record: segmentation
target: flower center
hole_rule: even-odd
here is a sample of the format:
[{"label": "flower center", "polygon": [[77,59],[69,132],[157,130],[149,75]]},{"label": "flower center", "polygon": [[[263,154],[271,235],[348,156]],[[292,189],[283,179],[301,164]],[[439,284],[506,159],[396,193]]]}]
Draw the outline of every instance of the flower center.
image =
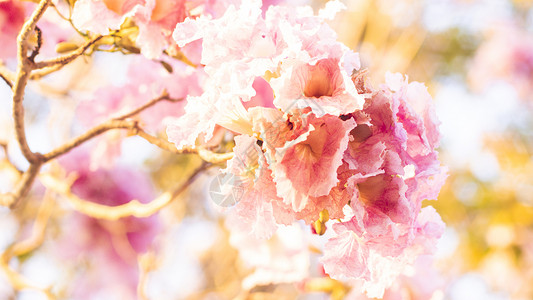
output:
[{"label": "flower center", "polygon": [[303,92],[306,97],[312,97],[319,98],[323,96],[329,97],[333,96],[334,88],[331,83],[330,73],[325,69],[320,66],[314,66],[310,72],[310,77],[307,81]]}]

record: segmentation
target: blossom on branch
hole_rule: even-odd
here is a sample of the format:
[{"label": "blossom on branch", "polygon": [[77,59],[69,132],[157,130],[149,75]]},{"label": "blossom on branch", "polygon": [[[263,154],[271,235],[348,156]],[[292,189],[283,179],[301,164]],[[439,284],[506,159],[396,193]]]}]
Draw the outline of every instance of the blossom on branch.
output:
[{"label": "blossom on branch", "polygon": [[[173,36],[180,46],[202,38],[202,59],[208,78],[205,92],[200,97],[188,97],[185,115],[167,128],[168,137],[177,147],[194,146],[198,137],[209,138],[215,125],[223,126],[235,134],[235,154],[223,172],[236,178],[233,187],[242,191],[229,213],[230,226],[247,232],[258,238],[271,237],[279,226],[302,220],[310,224],[322,218],[321,211],[340,221],[333,224],[334,234],[326,244],[322,261],[326,273],[337,280],[360,280],[362,290],[372,297],[379,297],[408,264],[412,264],[418,255],[431,252],[443,231],[443,222],[432,207],[421,208],[424,199],[435,199],[446,177],[446,169],[440,166],[436,150],[440,137],[432,100],[424,86],[418,82],[409,83],[401,74],[388,74],[386,84],[375,89],[365,85],[365,73],[361,70],[358,56],[336,40],[336,36],[324,21],[324,10],[316,17],[310,8],[299,8],[295,12],[283,7],[271,7],[262,16],[260,2],[245,2],[239,7],[230,7],[222,17],[217,19],[200,18],[187,20],[177,26]],[[246,105],[257,93],[257,79],[270,86],[274,96],[251,106]],[[197,125],[191,125],[191,118],[203,120]],[[338,9],[330,4],[328,9]]]}]

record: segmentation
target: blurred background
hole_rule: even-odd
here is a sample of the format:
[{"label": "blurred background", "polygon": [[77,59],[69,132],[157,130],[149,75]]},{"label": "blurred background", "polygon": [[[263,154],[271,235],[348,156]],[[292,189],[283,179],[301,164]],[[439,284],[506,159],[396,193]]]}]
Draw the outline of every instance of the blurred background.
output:
[{"label": "blurred background", "polygon": [[[533,0],[345,0],[348,9],[331,22],[341,41],[360,53],[363,67],[368,68],[372,84],[383,82],[386,71],[408,74],[410,81],[425,82],[436,104],[442,135],[439,158],[449,169],[449,177],[437,200],[427,204],[435,207],[448,227],[433,259],[423,257],[386,295],[386,299],[449,299],[453,300],[500,299],[533,300],[533,76]],[[179,198],[152,219],[142,222],[126,221],[131,231],[121,231],[115,223],[86,220],[80,223],[81,216],[69,216],[68,206],[61,204],[51,215],[43,246],[19,259],[13,267],[40,286],[52,286],[52,291],[62,299],[128,299],[137,297],[136,286],[140,281],[143,291],[139,297],[153,299],[366,299],[350,292],[350,285],[324,279],[318,258],[328,235],[319,238],[312,235],[309,227],[296,225],[282,230],[269,242],[251,241],[230,231],[225,224],[225,211],[211,202],[208,189],[218,170],[209,169],[195,180]],[[49,148],[49,144],[65,135],[64,122],[73,122],[79,94],[72,94],[72,89],[91,94],[95,86],[122,85],[127,81],[127,66],[135,59],[118,53],[96,53],[91,61],[77,62],[62,73],[32,84],[27,98],[29,139],[36,148]],[[196,155],[170,155],[134,137],[121,140],[122,153],[117,163],[149,176],[151,193],[147,199],[184,181],[202,164]],[[35,215],[40,208],[43,187],[36,185],[30,202],[13,213],[0,206],[0,250],[29,233]],[[47,299],[40,291],[16,291],[0,276],[0,299]],[[10,101],[0,101],[0,138],[10,140]],[[0,173],[0,191],[5,192],[11,189],[16,176],[4,169]],[[139,251],[132,241],[132,234],[140,233],[135,239],[142,240],[147,229],[158,234]],[[94,69],[114,70],[89,82],[80,80]],[[123,269],[133,276],[123,288],[109,283],[124,277]],[[20,168],[25,168],[21,153],[5,148]],[[118,261],[125,263],[103,277],[100,269]],[[2,82],[0,89],[2,99],[11,92]],[[121,246],[120,237],[128,236],[127,251]],[[41,99],[44,94],[56,100],[44,105]],[[317,9],[323,6],[324,0],[309,3]],[[115,256],[129,251],[134,254],[132,258]],[[64,233],[73,226],[79,226],[75,234]],[[290,265],[289,271],[276,268],[277,264]],[[110,246],[114,255],[105,254]],[[297,282],[288,285],[277,281]],[[110,237],[100,240],[104,233]]]}]

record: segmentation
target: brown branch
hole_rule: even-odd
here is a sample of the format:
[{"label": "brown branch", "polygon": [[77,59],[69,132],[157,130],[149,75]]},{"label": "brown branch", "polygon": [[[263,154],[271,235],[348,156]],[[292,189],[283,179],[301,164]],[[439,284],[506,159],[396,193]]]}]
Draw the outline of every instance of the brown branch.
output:
[{"label": "brown branch", "polygon": [[[57,71],[63,68],[66,65],[55,65],[55,66],[33,71],[30,76],[31,81],[32,80],[37,80],[47,75]],[[0,63],[0,76],[11,88],[13,87],[13,83],[15,79],[15,73],[10,70]]]},{"label": "brown branch", "polygon": [[17,141],[22,152],[25,157],[30,163],[34,163],[37,161],[34,153],[30,149],[27,142],[25,133],[24,118],[24,108],[22,103],[24,96],[24,92],[30,73],[30,71],[28,67],[24,65],[21,65],[18,70],[14,85],[12,89],[14,93],[13,98],[13,105],[12,103],[14,121],[15,135]]},{"label": "brown branch", "polygon": [[9,206],[12,210],[18,204],[18,200],[26,196],[33,182],[39,171],[42,165],[41,161],[34,164],[30,164],[28,170],[23,173],[13,192],[12,193],[0,194],[0,205],[5,206]]},{"label": "brown branch", "polygon": [[183,98],[174,99],[170,97],[167,91],[163,90],[161,94],[161,95],[156,98],[153,99],[142,106],[134,110],[119,117],[115,118],[117,120],[122,120],[133,117],[134,116],[151,107],[163,100],[171,102],[178,102],[183,100]]},{"label": "brown branch", "polygon": [[[12,208],[16,206],[19,199],[23,198],[29,190],[40,168],[43,164],[68,152],[80,145],[103,133],[113,129],[127,129],[132,131],[149,142],[165,150],[178,154],[195,153],[199,155],[203,160],[214,164],[226,161],[233,157],[233,153],[217,153],[201,148],[179,150],[171,143],[165,140],[150,135],[140,128],[137,121],[126,119],[137,114],[163,100],[171,99],[165,91],[160,96],[138,108],[117,118],[111,119],[90,129],[86,132],[79,136],[43,155],[38,153],[33,153],[30,151],[33,161],[30,161],[30,166],[28,170],[24,172],[14,192],[0,195],[0,205],[7,206]],[[179,100],[170,100],[174,102]]]},{"label": "brown branch", "polygon": [[51,0],[41,0],[35,11],[33,12],[28,21],[25,22],[17,39],[17,53],[18,65],[12,89],[13,93],[13,106],[12,104],[15,129],[15,136],[18,143],[23,154],[28,161],[33,164],[38,162],[40,157],[39,155],[32,152],[29,147],[26,138],[24,126],[24,108],[22,103],[24,98],[25,89],[34,64],[27,56],[28,48],[28,39],[31,33],[35,30],[35,26],[37,22],[43,15]]},{"label": "brown branch", "polygon": [[109,120],[92,128],[80,136],[43,155],[44,162],[48,161],[68,152],[74,148],[91,139],[111,129],[138,129],[137,121],[124,120],[137,114],[163,100],[178,101],[170,98],[167,92],[163,91],[160,96],[153,99],[147,103],[121,116]]},{"label": "brown branch", "polygon": [[0,78],[2,78],[11,89],[13,87],[14,75],[12,71],[7,68],[1,63],[0,64]]},{"label": "brown branch", "polygon": [[71,62],[80,56],[95,43],[103,37],[99,35],[91,39],[74,51],[68,54],[52,59],[35,63],[35,69],[40,69],[49,67],[53,67],[57,65],[65,65]]},{"label": "brown branch", "polygon": [[44,240],[46,226],[49,219],[52,213],[53,209],[53,198],[50,191],[46,191],[36,217],[31,234],[28,238],[22,241],[16,243],[6,249],[5,253],[11,257],[24,255],[29,253],[33,251],[39,247]]},{"label": "brown branch", "polygon": [[182,150],[178,150],[173,143],[170,142],[166,140],[151,135],[147,133],[140,128],[137,128],[136,132],[137,133],[135,134],[144,139],[150,143],[164,150],[177,154],[187,154],[195,153],[197,152],[192,149],[185,148]]},{"label": "brown branch", "polygon": [[8,150],[8,145],[6,142],[2,141],[0,141],[0,147],[3,149],[4,153],[5,156],[3,160],[12,171],[16,172],[19,176],[22,175],[23,172],[16,167],[14,163],[10,160]]},{"label": "brown branch", "polygon": [[55,72],[63,68],[66,65],[60,64],[56,65],[53,66],[33,71],[30,77],[31,80],[36,80],[40,79],[45,76]]},{"label": "brown branch", "polygon": [[46,162],[66,153],[85,142],[111,129],[127,129],[132,130],[135,134],[164,150],[177,154],[187,154],[196,153],[206,161],[214,164],[226,161],[232,158],[234,153],[217,153],[201,148],[187,148],[182,150],[178,150],[175,145],[163,139],[151,135],[147,133],[140,127],[136,121],[126,119],[131,117],[137,114],[163,100],[176,101],[181,100],[169,98],[168,94],[164,90],[161,95],[138,108],[121,116],[109,120],[92,128],[82,135],[43,155],[43,161]]},{"label": "brown branch", "polygon": [[108,206],[88,201],[80,198],[71,192],[68,181],[58,179],[48,174],[41,174],[39,178],[41,182],[45,187],[62,195],[68,200],[75,210],[93,218],[103,219],[112,221],[131,216],[142,218],[148,217],[156,213],[167,205],[179,195],[186,190],[189,185],[193,182],[197,175],[207,168],[208,164],[204,164],[194,172],[186,181],[173,191],[164,193],[148,203],[142,203],[137,200],[133,200],[124,204],[116,206]]},{"label": "brown branch", "polygon": [[137,121],[123,120],[112,120],[107,121],[92,128],[83,134],[77,137],[57,148],[43,155],[43,160],[46,162],[68,152],[74,148],[99,135],[109,130],[114,129],[134,129],[137,125]]},{"label": "brown branch", "polygon": [[176,148],[174,144],[168,141],[151,135],[147,133],[140,128],[136,128],[136,134],[150,143],[164,150],[177,154],[197,154],[205,161],[214,164],[224,162],[230,159],[234,156],[234,152],[224,153],[216,153],[200,147],[196,148],[186,148],[179,150]]},{"label": "brown branch", "polygon": [[[39,4],[35,10],[30,17],[29,20],[25,22],[22,28],[20,33],[17,38],[17,42],[19,50],[17,53],[20,59],[21,57],[26,58],[27,51],[28,47],[27,40],[34,29],[37,22],[41,18],[48,6],[51,2],[51,0],[40,0]],[[25,51],[19,51],[23,49]]]}]

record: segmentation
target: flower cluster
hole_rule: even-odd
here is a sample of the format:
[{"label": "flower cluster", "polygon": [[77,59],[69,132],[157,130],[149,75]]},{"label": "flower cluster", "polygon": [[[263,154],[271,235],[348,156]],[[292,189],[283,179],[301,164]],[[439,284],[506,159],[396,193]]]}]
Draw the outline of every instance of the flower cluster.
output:
[{"label": "flower cluster", "polygon": [[[227,226],[232,233],[231,243],[240,249],[243,260],[257,269],[242,283],[245,289],[272,283],[304,282],[309,275],[311,238],[323,235],[319,272],[330,282],[343,281],[372,297],[380,297],[400,274],[421,255],[431,253],[445,226],[433,207],[423,205],[423,200],[436,199],[448,173],[438,160],[439,124],[426,87],[399,74],[388,74],[384,84],[376,87],[368,85],[367,72],[360,64],[359,55],[338,41],[334,30],[326,23],[345,7],[339,0],[330,1],[316,14],[309,6],[292,6],[291,1],[227,0],[83,0],[63,2],[43,0],[37,8],[41,14],[50,5],[86,42],[81,46],[69,37],[68,32],[34,13],[27,33],[36,43],[32,53],[18,53],[20,67],[13,73],[0,74],[9,85],[14,85],[13,119],[19,145],[30,166],[24,174],[17,196],[6,198],[4,205],[10,206],[26,195],[44,164],[105,133],[105,138],[83,154],[74,151],[58,161],[67,170],[80,176],[65,190],[45,180],[43,184],[79,204],[76,209],[89,215],[94,207],[109,210],[135,207],[135,213],[125,212],[121,222],[74,215],[66,220],[75,230],[76,236],[65,234],[64,254],[76,256],[86,248],[97,254],[87,258],[101,269],[110,270],[102,276],[92,274],[73,292],[79,299],[122,278],[125,294],[117,297],[132,298],[136,285],[143,293],[136,266],[137,256],[149,248],[160,225],[155,216],[139,219],[132,216],[150,216],[166,205],[189,185],[197,174],[212,165],[203,163],[178,189],[153,200],[154,205],[137,205],[155,197],[146,178],[136,173],[118,168],[112,160],[119,155],[122,138],[129,134],[137,135],[155,145],[178,154],[193,153],[213,165],[221,161],[205,157],[221,157],[228,162],[218,178],[222,184],[216,188],[216,203],[228,209]],[[125,85],[91,88],[91,96],[77,105],[76,120],[91,130],[48,153],[32,153],[26,142],[22,104],[26,82],[59,70],[82,55],[90,55],[100,51],[142,55],[128,61],[130,67]],[[14,41],[28,13],[17,1],[0,2],[0,41]],[[229,140],[234,143],[233,153],[218,153],[214,146]],[[57,51],[66,55],[44,61],[48,45],[57,45]],[[165,126],[169,142],[144,130],[159,132]],[[6,48],[0,57],[12,58],[16,52]],[[21,33],[19,43],[30,43],[30,38]],[[73,92],[74,97],[83,98],[84,92]]]},{"label": "flower cluster", "polygon": [[232,1],[181,0],[135,0],[131,1],[121,0],[81,0],[76,2],[73,11],[72,19],[77,28],[101,34],[107,34],[109,30],[117,30],[128,19],[133,20],[139,29],[135,42],[141,47],[141,51],[147,58],[159,58],[164,49],[175,45],[171,38],[172,32],[178,23],[183,22],[187,17],[206,16],[218,16]]},{"label": "flower cluster", "polygon": [[209,140],[217,124],[235,132],[234,156],[224,171],[233,189],[221,189],[221,193],[232,194],[231,200],[236,203],[230,215],[232,227],[247,231],[259,238],[269,238],[280,225],[289,225],[298,220],[315,224],[314,231],[323,234],[328,219],[343,220],[332,225],[334,233],[325,246],[322,262],[325,270],[332,278],[361,280],[364,291],[370,296],[380,296],[407,264],[411,264],[419,254],[430,253],[445,227],[433,207],[422,207],[423,199],[435,199],[446,177],[446,169],[441,167],[435,150],[439,143],[438,125],[431,98],[423,84],[409,83],[401,74],[389,74],[383,87],[373,88],[365,84],[365,71],[361,69],[358,56],[338,41],[325,20],[343,7],[340,2],[332,1],[316,17],[310,8],[271,7],[262,15],[260,2],[242,3],[239,8],[231,7],[218,19],[187,19],[176,27],[174,38],[180,47],[202,38],[202,62],[208,77],[204,93],[198,97],[189,97],[185,115],[167,128],[168,137],[178,148],[194,145],[198,137]]}]

